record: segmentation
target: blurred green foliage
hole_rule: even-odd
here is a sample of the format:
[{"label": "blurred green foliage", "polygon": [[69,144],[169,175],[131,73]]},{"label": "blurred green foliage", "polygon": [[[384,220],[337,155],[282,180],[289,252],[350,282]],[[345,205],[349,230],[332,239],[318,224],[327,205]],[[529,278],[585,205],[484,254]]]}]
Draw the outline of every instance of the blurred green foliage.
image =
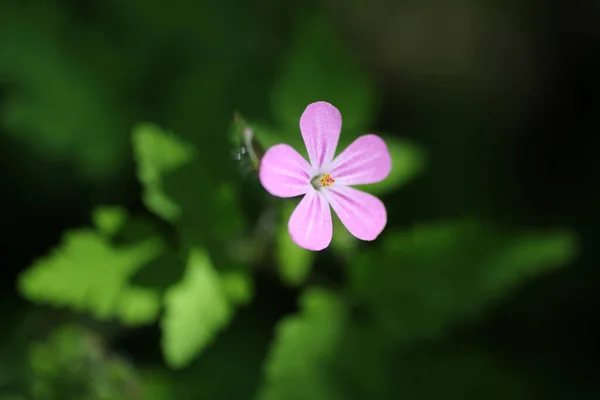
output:
[{"label": "blurred green foliage", "polygon": [[101,320],[118,316],[125,324],[135,324],[153,322],[157,317],[160,303],[157,294],[151,290],[129,285],[128,280],[142,267],[160,254],[163,245],[159,239],[152,239],[124,248],[113,247],[107,238],[92,230],[77,230],[69,232],[65,235],[63,245],[47,257],[39,260],[22,274],[20,281],[20,290],[26,297],[34,301],[48,303],[58,306],[67,306],[77,310],[88,311]]},{"label": "blurred green foliage", "polygon": [[221,282],[219,275],[215,272],[207,255],[199,250],[195,250],[190,253],[186,274],[181,282],[169,290],[165,295],[165,314],[161,323],[163,331],[163,350],[167,364],[173,367],[184,367],[212,340],[215,334],[226,326],[231,321],[233,309]]},{"label": "blurred green foliage", "polygon": [[[389,93],[381,67],[351,47],[338,22],[311,4],[227,0],[222,2],[93,2],[86,5],[63,1],[0,1],[0,148],[20,181],[34,186],[49,199],[25,196],[46,214],[64,222],[61,243],[56,236],[42,247],[26,244],[29,267],[19,264],[16,286],[26,305],[11,297],[6,309],[18,304],[0,339],[0,400],[141,400],[254,399],[258,400],[415,399],[548,399],[554,388],[545,389],[545,375],[531,374],[488,343],[469,339],[487,314],[512,296],[575,261],[581,248],[575,229],[524,229],[484,202],[506,189],[499,180],[461,192],[459,182],[480,182],[472,176],[485,173],[475,165],[460,164],[458,170],[473,173],[450,177],[450,160],[464,160],[470,140],[461,129],[485,130],[482,101],[470,93],[443,102],[436,93],[457,84],[435,79],[410,95],[422,126],[444,131],[419,135],[409,132],[410,125],[381,126],[382,114],[408,113],[400,107],[387,111],[383,104]],[[263,148],[285,141],[306,155],[297,123],[307,104],[326,99],[340,109],[344,120],[338,153],[361,134],[382,131],[394,164],[388,180],[360,188],[382,197],[388,208],[388,228],[374,244],[355,240],[335,216],[332,248],[318,254],[296,247],[287,232],[287,221],[298,201],[271,198],[256,179],[256,160],[248,160],[248,141],[241,137],[247,128]],[[60,202],[81,186],[85,194],[71,200],[87,212],[72,222],[69,206]],[[485,203],[468,214],[453,206],[461,196]],[[506,143],[507,138],[479,139],[487,144],[477,160],[493,159],[494,141]],[[461,104],[479,104],[466,112],[460,115]],[[47,165],[59,166],[69,172],[52,172]],[[372,13],[382,4],[360,11]],[[479,210],[493,210],[483,218]]]},{"label": "blurred green foliage", "polygon": [[334,399],[343,398],[330,383],[332,377],[328,375],[329,365],[335,355],[338,344],[342,338],[346,312],[343,301],[334,293],[319,289],[306,289],[301,299],[301,315],[286,318],[279,322],[277,329],[277,337],[274,342],[265,366],[265,378],[264,385],[256,398],[261,400],[282,399]]},{"label": "blurred green foliage", "polygon": [[127,128],[129,115],[123,111],[131,107],[123,102],[124,97],[123,86],[114,83],[122,82],[124,70],[118,60],[120,55],[117,49],[109,47],[100,35],[90,30],[80,29],[76,35],[70,34],[67,28],[70,16],[60,5],[59,1],[37,2],[27,5],[17,2],[8,1],[0,3],[0,60],[0,79],[16,88],[5,98],[1,113],[2,126],[16,139],[27,142],[32,149],[54,160],[68,162],[83,178],[104,180],[117,173],[126,163],[128,139],[122,134]]},{"label": "blurred green foliage", "polygon": [[350,143],[348,132],[357,135],[369,129],[377,108],[375,89],[365,73],[323,16],[307,16],[298,20],[288,53],[271,94],[271,105],[274,115],[282,130],[292,143],[299,143],[297,134],[299,117],[306,106],[317,99],[326,99],[337,107],[342,114],[345,133],[339,143]]},{"label": "blurred green foliage", "polygon": [[312,266],[315,257],[315,253],[301,248],[294,243],[289,235],[287,222],[296,206],[296,202],[289,201],[285,203],[284,209],[281,213],[279,226],[277,234],[276,255],[282,281],[290,285],[298,285],[304,282],[308,275]]},{"label": "blurred green foliage", "polygon": [[481,309],[524,283],[527,279],[564,265],[576,255],[575,235],[570,231],[526,234],[505,232],[475,220],[457,220],[418,225],[405,232],[398,232],[385,238],[377,256],[383,263],[377,268],[373,268],[373,254],[366,252],[356,255],[350,267],[350,288],[372,311],[375,323],[398,345],[407,346],[416,341],[428,340],[440,335],[451,324],[462,319],[477,316]]},{"label": "blurred green foliage", "polygon": [[91,333],[73,326],[65,326],[54,332],[47,340],[35,342],[31,345],[28,359],[31,372],[34,377],[31,389],[33,398],[43,400],[68,400],[72,399],[109,400],[125,400],[137,397],[140,390],[135,371],[127,362],[113,355],[106,353],[99,338]]},{"label": "blurred green foliage", "polygon": [[126,222],[127,216],[127,212],[121,207],[100,207],[95,209],[92,216],[93,221],[98,230],[109,236],[116,235]]},{"label": "blurred green foliage", "polygon": [[172,200],[164,193],[162,179],[170,172],[177,169],[186,164],[190,163],[194,156],[193,148],[182,143],[171,135],[163,132],[156,126],[146,124],[137,126],[133,133],[133,146],[138,168],[138,177],[144,188],[143,198],[148,209],[165,219],[172,222],[180,217],[181,211],[179,205]]},{"label": "blurred green foliage", "polygon": [[407,140],[399,140],[391,136],[381,135],[385,140],[391,155],[393,167],[388,177],[383,181],[370,185],[361,186],[360,189],[376,195],[382,195],[391,192],[397,188],[406,184],[423,171],[426,165],[426,157],[423,150],[417,145]]}]

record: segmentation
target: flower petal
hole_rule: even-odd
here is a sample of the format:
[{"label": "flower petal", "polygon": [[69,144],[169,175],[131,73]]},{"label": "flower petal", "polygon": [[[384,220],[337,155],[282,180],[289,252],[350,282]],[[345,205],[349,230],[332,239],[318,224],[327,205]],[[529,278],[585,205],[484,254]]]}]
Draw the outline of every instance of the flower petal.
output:
[{"label": "flower petal", "polygon": [[392,167],[392,162],[390,153],[386,144],[382,138],[373,134],[368,134],[359,137],[352,143],[340,154],[334,159],[331,174],[339,185],[353,185],[370,184],[380,182],[388,176]]},{"label": "flower petal", "polygon": [[307,106],[300,119],[300,129],[308,152],[310,163],[316,172],[329,165],[334,157],[341,130],[342,122],[342,118],[339,110],[327,102],[322,101],[313,103]]},{"label": "flower petal", "polygon": [[311,175],[310,165],[297,151],[287,144],[278,144],[268,149],[261,160],[259,171],[259,179],[264,188],[271,194],[278,197],[286,198],[298,196],[304,194],[313,187],[310,184]]},{"label": "flower petal", "polygon": [[326,199],[314,190],[310,190],[304,197],[293,212],[288,223],[288,230],[293,241],[299,246],[312,251],[319,251],[328,247],[332,239],[332,221],[330,208]]},{"label": "flower petal", "polygon": [[387,214],[385,206],[378,198],[372,195],[347,186],[334,185],[329,190],[323,191],[332,207],[350,233],[359,239],[369,241],[376,239],[383,230],[387,222]]}]

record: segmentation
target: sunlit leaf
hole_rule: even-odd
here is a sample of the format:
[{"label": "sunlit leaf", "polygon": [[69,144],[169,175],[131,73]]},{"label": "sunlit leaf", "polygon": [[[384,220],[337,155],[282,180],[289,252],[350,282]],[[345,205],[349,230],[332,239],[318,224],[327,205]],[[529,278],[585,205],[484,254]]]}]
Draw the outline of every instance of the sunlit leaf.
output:
[{"label": "sunlit leaf", "polygon": [[[49,255],[38,260],[22,274],[19,280],[19,287],[22,294],[32,301],[66,307],[93,313],[97,318],[104,319],[115,317],[123,317],[120,310],[130,308],[122,322],[134,324],[141,322],[149,322],[157,316],[151,299],[147,295],[144,299],[128,297],[128,279],[162,252],[162,242],[156,239],[150,239],[125,247],[115,247],[99,232],[87,230],[76,230],[65,233],[62,245]],[[135,315],[135,310],[144,310],[143,315]],[[128,304],[127,300],[134,300],[135,304]],[[148,301],[152,304],[139,304],[144,301]],[[155,313],[149,313],[150,308]]]},{"label": "sunlit leaf", "polygon": [[157,126],[150,124],[140,124],[133,130],[133,146],[138,167],[138,177],[144,188],[143,199],[146,206],[158,215],[171,222],[175,221],[181,213],[180,206],[163,192],[163,176],[188,163],[193,159],[195,152],[192,147],[180,141],[171,133],[163,131]]},{"label": "sunlit leaf", "polygon": [[163,354],[168,365],[173,368],[181,368],[186,366],[212,341],[218,332],[228,325],[233,315],[233,308],[222,286],[221,280],[206,252],[196,249],[191,252],[184,278],[165,293],[165,311],[161,323],[163,336],[162,341]]},{"label": "sunlit leaf", "polygon": [[[352,288],[363,301],[371,307],[371,311],[379,322],[396,340],[404,342],[428,338],[440,333],[453,322],[474,316],[486,306],[537,275],[546,273],[569,262],[576,255],[576,238],[571,231],[554,231],[535,233],[506,233],[472,220],[459,220],[419,225],[410,230],[386,237],[381,250],[374,252],[363,252],[354,258],[350,271]],[[373,266],[373,260],[378,260],[377,267]]]},{"label": "sunlit leaf", "polygon": [[266,361],[264,381],[257,398],[259,400],[277,400],[281,399],[294,400],[308,399],[321,400],[333,400],[342,398],[331,381],[329,374],[329,367],[338,345],[343,335],[346,316],[345,305],[334,293],[319,289],[310,289],[301,297],[301,313],[284,319],[278,325],[276,338]]},{"label": "sunlit leaf", "polygon": [[202,354],[183,370],[171,370],[160,368],[153,368],[149,371],[142,371],[143,399],[154,400],[189,400],[206,399],[217,400],[240,399],[251,399],[255,393],[257,384],[261,374],[260,368],[271,339],[271,330],[272,326],[270,318],[262,319],[266,314],[264,307],[267,303],[241,314],[236,319]]},{"label": "sunlit leaf", "polygon": [[121,320],[128,324],[133,325],[149,323],[155,321],[159,313],[161,305],[161,297],[159,292],[151,289],[132,286],[124,288],[120,294],[117,302],[116,311]]},{"label": "sunlit leaf", "polygon": [[288,230],[288,221],[293,211],[297,205],[297,201],[290,201],[285,203],[279,223],[279,227],[277,232],[276,253],[276,258],[280,276],[284,283],[291,285],[299,285],[305,280],[309,273],[314,259],[314,252],[303,249],[293,242]]},{"label": "sunlit leaf", "polygon": [[301,114],[307,105],[316,101],[328,101],[337,107],[342,114],[345,133],[366,130],[372,122],[377,105],[375,91],[370,81],[337,33],[331,28],[331,24],[322,16],[297,19],[295,34],[281,73],[272,92],[271,102],[272,110],[285,134],[289,136],[300,136],[298,124]]},{"label": "sunlit leaf", "polygon": [[92,217],[94,224],[99,230],[108,235],[113,235],[119,231],[119,230],[124,224],[127,218],[126,210],[121,207],[116,206],[114,207],[100,207],[94,210]]}]

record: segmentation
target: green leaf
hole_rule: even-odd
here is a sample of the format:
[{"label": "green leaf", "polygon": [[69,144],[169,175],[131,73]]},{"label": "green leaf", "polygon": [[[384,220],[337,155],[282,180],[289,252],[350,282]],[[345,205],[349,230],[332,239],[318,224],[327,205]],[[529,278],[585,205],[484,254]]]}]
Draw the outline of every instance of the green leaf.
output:
[{"label": "green leaf", "polygon": [[365,132],[373,120],[377,105],[375,91],[369,79],[359,66],[354,58],[338,35],[332,30],[328,21],[322,16],[305,18],[298,18],[295,34],[291,48],[280,75],[272,92],[271,103],[273,112],[279,124],[290,137],[300,137],[298,125],[301,114],[308,105],[316,101],[328,101],[338,108],[343,115],[345,132]]},{"label": "green leaf", "polygon": [[165,295],[165,311],[161,323],[163,335],[162,342],[163,353],[167,364],[173,368],[182,368],[186,366],[211,342],[218,332],[228,325],[233,315],[233,309],[222,286],[221,280],[206,252],[195,248],[190,254],[186,272],[183,280],[169,289]]},{"label": "green leaf", "polygon": [[170,286],[178,282],[182,279],[184,273],[186,261],[184,257],[182,257],[180,249],[174,248],[166,248],[164,252],[157,258],[151,262],[138,273],[133,276],[131,280],[132,285],[152,289],[162,295]]},{"label": "green leaf", "polygon": [[[297,132],[298,133],[297,137],[287,137],[280,131],[270,126],[262,124],[254,123],[248,123],[253,132],[256,139],[261,145],[265,150],[277,144],[285,142],[291,145],[298,146],[304,146],[301,135]],[[298,149],[301,147],[295,147]]]},{"label": "green leaf", "polygon": [[308,275],[312,266],[314,259],[314,253],[300,247],[293,242],[288,231],[288,221],[293,211],[297,205],[297,201],[289,201],[284,204],[282,212],[282,217],[279,219],[280,223],[277,233],[276,252],[276,258],[280,276],[284,283],[295,286],[302,284]]},{"label": "green leaf", "polygon": [[150,124],[140,124],[133,130],[133,146],[138,167],[138,178],[143,185],[143,200],[148,209],[170,222],[174,222],[181,214],[180,206],[164,193],[163,186],[163,176],[191,162],[195,155],[193,147],[177,139],[172,133],[163,131],[157,126]]},{"label": "green leaf", "polygon": [[100,207],[94,210],[92,217],[95,226],[102,232],[110,236],[114,235],[122,228],[126,221],[127,217],[127,212],[120,206],[112,207],[104,206],[106,207]]},{"label": "green leaf", "polygon": [[576,237],[571,231],[563,231],[532,233],[506,233],[472,220],[458,220],[420,225],[410,230],[386,237],[382,249],[357,255],[351,265],[350,273],[352,289],[363,302],[368,305],[378,324],[396,340],[406,344],[415,340],[426,339],[441,333],[454,321],[475,317],[483,308],[524,283],[524,281],[568,263],[576,255]]},{"label": "green leaf", "polygon": [[142,381],[144,388],[142,399],[155,400],[187,400],[208,399],[212,400],[251,399],[256,392],[257,384],[261,375],[261,366],[269,346],[272,334],[272,320],[265,308],[269,303],[268,299],[264,304],[254,304],[236,318],[234,322],[203,352],[202,356],[192,362],[188,367],[183,370],[154,369],[145,373],[142,371]]},{"label": "green leaf", "polygon": [[407,140],[402,140],[390,137],[384,137],[391,155],[392,161],[392,169],[388,177],[384,180],[376,184],[360,186],[359,189],[374,194],[379,195],[388,193],[404,185],[420,173],[422,172],[426,164],[426,160],[424,152],[419,146]]},{"label": "green leaf", "polygon": [[117,303],[116,311],[121,320],[130,325],[147,324],[155,321],[159,313],[161,305],[161,297],[158,291],[146,288],[131,286],[122,290]]},{"label": "green leaf", "polygon": [[[156,239],[150,239],[125,247],[113,247],[106,237],[99,232],[87,230],[68,231],[64,237],[62,245],[47,256],[38,260],[22,274],[19,280],[19,288],[22,294],[31,301],[67,307],[93,313],[98,319],[108,319],[114,317],[123,317],[120,309],[131,307],[145,310],[143,317],[129,312],[123,322],[128,323],[149,322],[156,318],[157,309],[153,315],[147,310],[153,308],[147,304],[140,306],[140,298],[128,298],[128,279],[162,252],[162,242]],[[127,301],[133,299],[137,305],[130,305]],[[148,297],[144,301],[150,301]]]},{"label": "green leaf", "polygon": [[512,238],[507,238],[502,253],[498,254],[496,258],[490,261],[484,283],[490,294],[500,294],[514,283],[519,283],[530,275],[543,274],[549,269],[563,265],[573,259],[576,254],[576,241],[575,234],[568,231],[551,231],[540,234],[521,234]]},{"label": "green leaf", "polygon": [[231,244],[244,236],[245,217],[241,212],[241,203],[244,199],[239,194],[239,183],[237,174],[231,176],[223,170],[214,166],[222,163],[210,164],[203,156],[192,163],[184,166],[166,177],[164,184],[164,190],[177,205],[182,217],[176,222],[183,247],[189,249],[199,246],[209,250],[212,260],[222,268],[226,268],[237,261],[235,252],[231,252]]},{"label": "green leaf", "polygon": [[354,319],[346,326],[344,338],[341,344],[336,364],[336,375],[343,383],[350,382],[346,386],[345,398],[349,400],[354,399],[391,399],[395,398],[420,399],[454,399],[465,398],[465,393],[476,393],[486,399],[524,399],[539,398],[530,391],[535,387],[530,376],[523,376],[523,371],[517,368],[502,354],[495,354],[483,347],[472,347],[472,337],[468,337],[466,345],[457,340],[438,341],[400,348],[382,337],[376,327],[369,323],[369,319],[359,317]]},{"label": "green leaf", "polygon": [[247,272],[239,271],[230,271],[222,274],[221,278],[223,289],[226,295],[232,303],[241,305],[248,304],[251,300],[253,296],[253,283],[251,277]]},{"label": "green leaf", "polygon": [[133,143],[138,166],[138,176],[144,187],[143,198],[144,202],[149,209],[171,223],[176,223],[183,246],[188,249],[199,245],[209,249],[214,260],[220,262],[229,256],[225,251],[232,239],[242,235],[244,222],[239,207],[239,198],[236,185],[227,173],[227,168],[212,168],[217,163],[211,163],[204,152],[200,158],[194,147],[177,139],[172,133],[163,131],[151,124],[139,124],[133,132]]},{"label": "green leaf", "polygon": [[343,335],[346,318],[345,304],[334,293],[319,289],[309,289],[301,297],[301,314],[282,319],[277,328],[277,335],[266,361],[264,381],[257,398],[259,400],[294,400],[298,399],[331,400],[342,398],[333,386],[329,374],[332,361],[336,354],[337,347]]}]

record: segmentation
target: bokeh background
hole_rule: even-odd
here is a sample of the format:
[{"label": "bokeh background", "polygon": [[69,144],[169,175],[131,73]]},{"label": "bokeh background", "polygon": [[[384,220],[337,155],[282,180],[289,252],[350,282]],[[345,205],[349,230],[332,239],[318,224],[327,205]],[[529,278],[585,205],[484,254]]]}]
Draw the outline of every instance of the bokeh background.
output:
[{"label": "bokeh background", "polygon": [[[0,400],[140,400],[255,399],[260,400],[401,399],[600,399],[598,228],[600,221],[599,115],[600,109],[600,4],[597,0],[551,1],[323,0],[319,1],[231,0],[212,1],[96,0],[0,0],[0,149],[2,224],[0,287]],[[393,157],[393,173],[384,183],[363,188],[383,198],[390,218],[382,237],[371,243],[356,242],[336,220],[332,246],[323,252],[309,253],[290,243],[286,221],[298,200],[273,199],[259,185],[248,150],[285,141],[304,151],[297,122],[307,104],[321,99],[335,104],[344,117],[341,147],[368,131],[385,137]],[[245,128],[255,133],[253,144],[241,141]]]}]

